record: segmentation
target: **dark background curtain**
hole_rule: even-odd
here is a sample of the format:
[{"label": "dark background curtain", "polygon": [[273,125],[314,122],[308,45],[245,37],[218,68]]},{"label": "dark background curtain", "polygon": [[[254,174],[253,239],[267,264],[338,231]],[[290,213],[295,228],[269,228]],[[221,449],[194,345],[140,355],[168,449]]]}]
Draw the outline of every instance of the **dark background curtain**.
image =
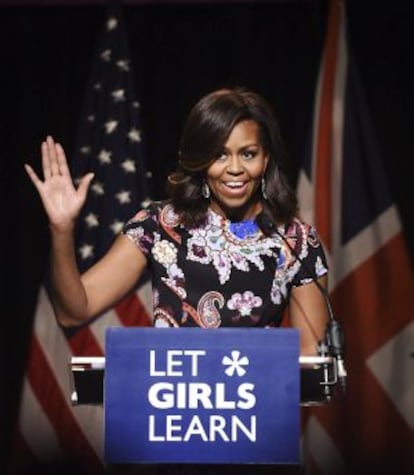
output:
[{"label": "dark background curtain", "polygon": [[[138,95],[140,99],[149,168],[153,171],[154,198],[163,198],[166,175],[173,169],[181,126],[192,104],[208,91],[221,86],[241,85],[257,90],[275,106],[291,159],[290,179],[295,183],[301,157],[308,143],[311,124],[314,87],[325,31],[327,6],[324,0],[307,1],[222,3],[190,2],[186,4],[125,4],[125,13]],[[1,154],[0,159],[2,242],[1,250],[2,340],[2,414],[4,418],[1,431],[7,440],[17,412],[21,381],[38,289],[47,263],[48,249],[48,228],[37,193],[24,173],[23,164],[26,160],[40,171],[39,144],[46,134],[52,134],[62,143],[70,156],[97,35],[105,19],[105,5],[85,6],[4,6],[0,5],[0,116]],[[412,197],[412,175],[414,168],[414,111],[413,36],[414,23],[408,1],[387,2],[354,0],[347,2],[349,43],[361,74],[394,198],[400,212],[410,250],[414,255],[414,201]]]}]

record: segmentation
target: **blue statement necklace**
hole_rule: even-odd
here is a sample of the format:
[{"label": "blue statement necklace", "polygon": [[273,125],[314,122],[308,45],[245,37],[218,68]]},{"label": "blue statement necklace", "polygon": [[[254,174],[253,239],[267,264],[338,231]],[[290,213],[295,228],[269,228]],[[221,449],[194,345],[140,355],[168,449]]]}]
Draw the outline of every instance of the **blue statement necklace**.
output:
[{"label": "blue statement necklace", "polygon": [[258,232],[259,227],[254,220],[245,220],[247,221],[236,222],[232,222],[229,224],[229,228],[232,233],[233,234],[240,239],[244,239],[252,236]]}]

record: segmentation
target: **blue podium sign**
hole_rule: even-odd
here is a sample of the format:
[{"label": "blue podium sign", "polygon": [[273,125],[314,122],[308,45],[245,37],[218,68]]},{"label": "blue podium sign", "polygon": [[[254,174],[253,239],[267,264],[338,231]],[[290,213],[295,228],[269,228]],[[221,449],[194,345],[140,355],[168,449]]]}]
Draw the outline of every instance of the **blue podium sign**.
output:
[{"label": "blue podium sign", "polygon": [[300,411],[299,335],[296,329],[204,329],[108,328],[106,335],[106,361],[104,395],[105,415],[105,458],[108,463],[218,463],[299,464]]}]

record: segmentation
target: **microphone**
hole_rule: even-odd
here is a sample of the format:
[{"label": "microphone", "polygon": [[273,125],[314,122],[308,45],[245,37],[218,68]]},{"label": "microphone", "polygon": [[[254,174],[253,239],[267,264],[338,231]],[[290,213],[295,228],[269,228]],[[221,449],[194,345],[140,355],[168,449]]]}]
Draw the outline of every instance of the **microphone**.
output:
[{"label": "microphone", "polygon": [[331,319],[327,326],[325,338],[326,344],[328,348],[329,353],[333,355],[336,359],[337,363],[337,372],[338,380],[341,386],[343,392],[345,393],[346,389],[346,385],[347,373],[345,368],[344,359],[345,348],[344,333],[342,327],[336,319]]},{"label": "microphone", "polygon": [[345,393],[346,389],[347,373],[344,362],[345,346],[345,337],[343,329],[341,325],[336,319],[332,307],[329,295],[325,287],[322,286],[303,260],[292,247],[284,235],[278,229],[274,222],[262,212],[257,218],[257,223],[262,230],[267,234],[276,233],[284,242],[298,261],[302,264],[312,277],[312,280],[323,297],[327,307],[329,317],[329,321],[326,328],[324,339],[318,342],[318,354],[322,356],[330,355],[335,358],[337,370],[337,377],[343,393]]}]

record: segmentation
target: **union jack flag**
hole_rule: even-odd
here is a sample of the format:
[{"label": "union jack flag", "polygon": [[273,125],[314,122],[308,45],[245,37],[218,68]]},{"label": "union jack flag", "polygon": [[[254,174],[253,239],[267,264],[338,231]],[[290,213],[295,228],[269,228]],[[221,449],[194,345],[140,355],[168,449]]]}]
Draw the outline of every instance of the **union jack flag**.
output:
[{"label": "union jack flag", "polygon": [[357,70],[347,46],[345,6],[340,0],[331,0],[326,41],[318,79],[315,102],[312,148],[303,165],[298,181],[298,194],[304,219],[316,225],[327,252],[330,264],[330,292],[338,320],[342,323],[346,337],[346,365],[348,373],[348,389],[344,398],[310,411],[304,427],[304,451],[310,467],[309,473],[339,474],[414,473],[414,330],[412,297],[414,289],[414,277],[397,210],[393,203]]},{"label": "union jack flag", "polygon": [[[81,270],[85,270],[107,251],[125,221],[147,203],[150,191],[150,175],[145,166],[142,131],[139,117],[140,106],[134,93],[134,81],[121,7],[111,6],[102,32],[97,42],[97,49],[84,102],[75,150],[70,159],[74,180],[90,171],[95,173],[86,204],[80,217],[76,240],[76,253]],[[46,284],[40,289],[34,322],[22,395],[12,472],[19,472],[24,467],[47,467],[51,464],[73,464],[74,473],[100,473],[104,471],[103,452],[103,407],[98,405],[72,406],[69,364],[71,356],[103,356],[105,329],[109,326],[146,326],[151,324],[152,306],[151,288],[148,279],[138,283],[136,291],[110,310],[84,325],[68,332],[58,326],[48,297]]]}]

